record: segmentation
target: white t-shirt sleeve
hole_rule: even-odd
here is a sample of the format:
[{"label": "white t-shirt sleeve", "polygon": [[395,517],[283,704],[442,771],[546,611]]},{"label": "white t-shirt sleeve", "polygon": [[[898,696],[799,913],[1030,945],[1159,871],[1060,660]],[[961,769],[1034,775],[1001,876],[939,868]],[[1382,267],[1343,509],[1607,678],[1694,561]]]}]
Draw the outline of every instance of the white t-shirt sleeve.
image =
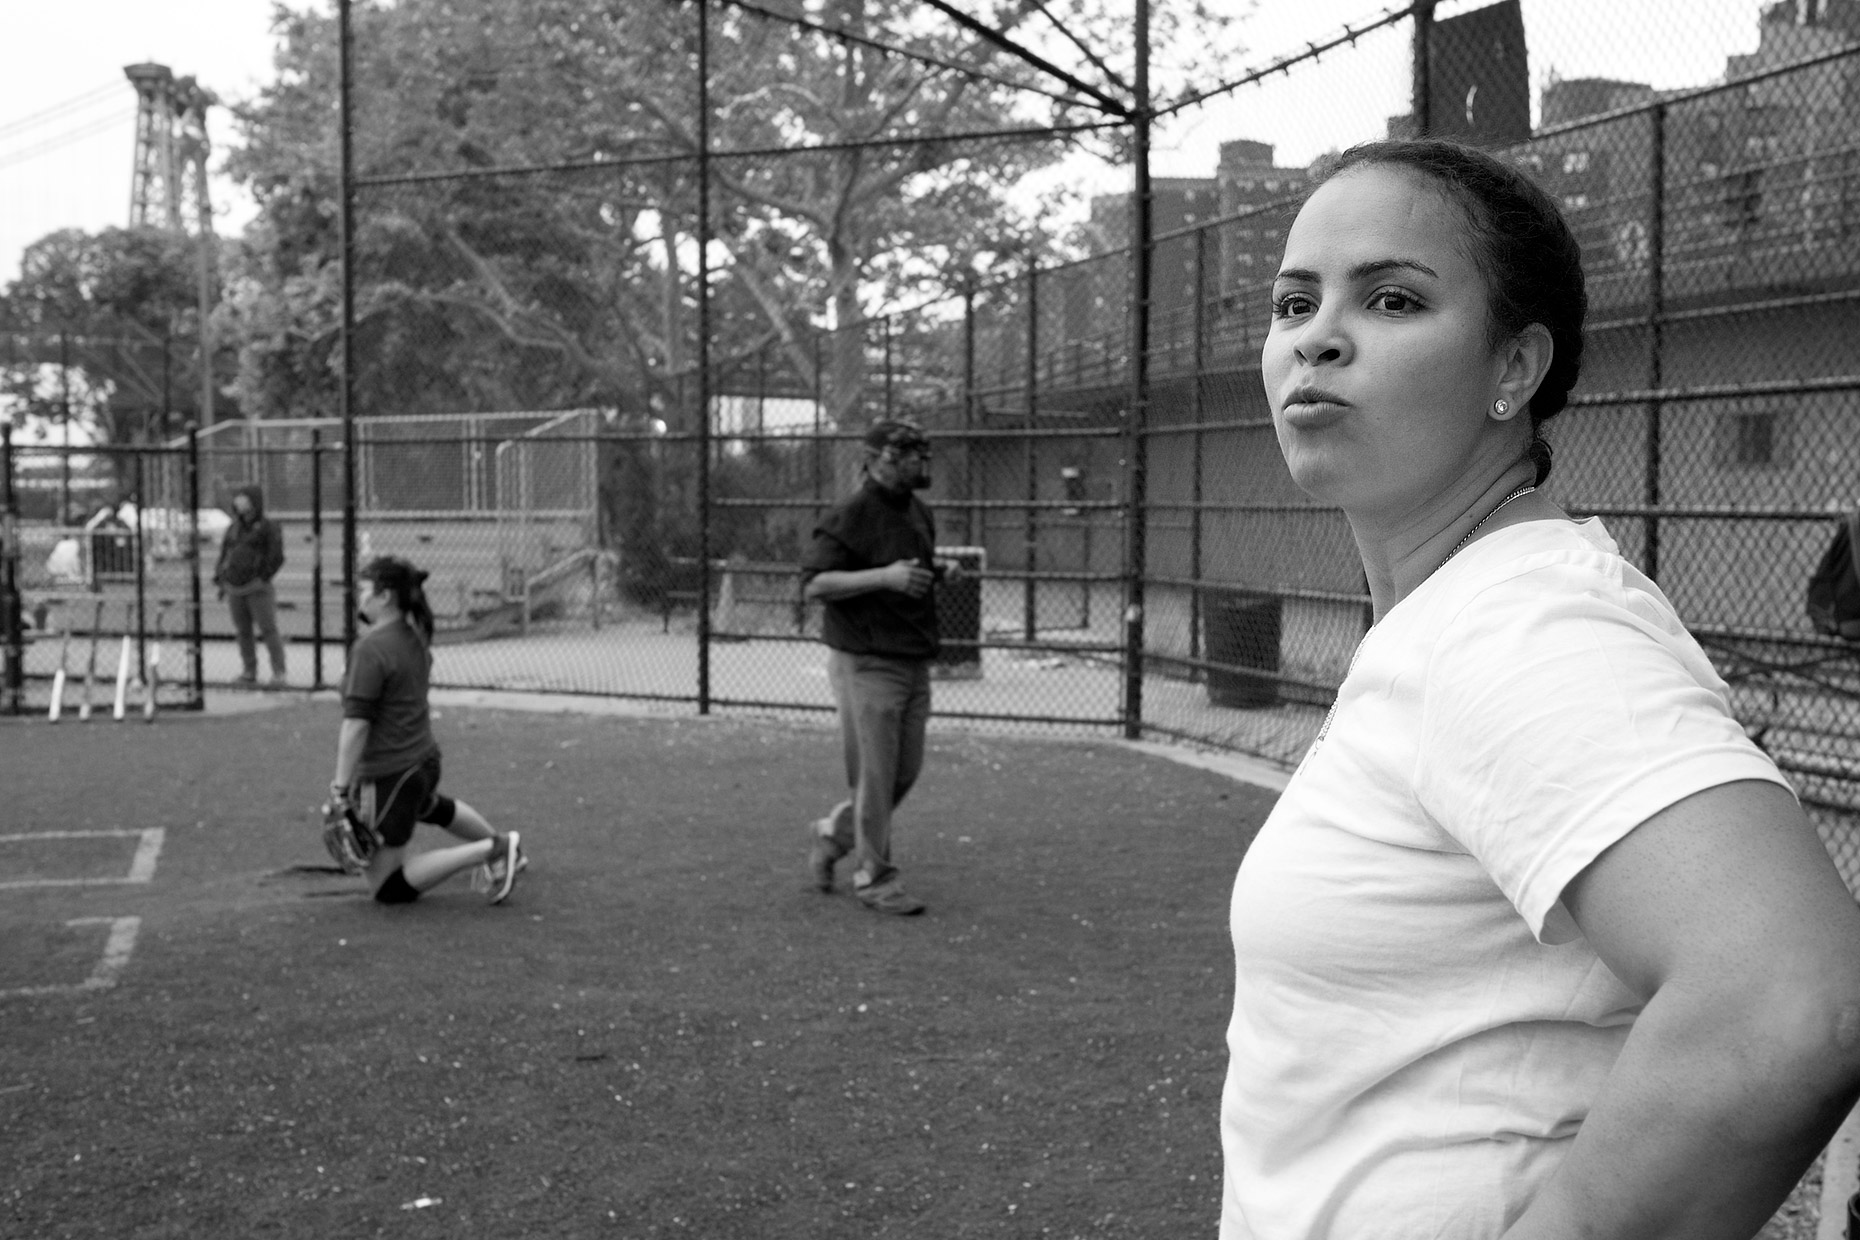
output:
[{"label": "white t-shirt sleeve", "polygon": [[1565,887],[1584,867],[1643,821],[1689,795],[1729,782],[1756,778],[1789,785],[1730,714],[1720,678],[1664,602],[1589,565],[1564,561],[1517,574],[1481,590],[1445,624],[1428,668],[1414,788],[1425,811],[1478,861],[1544,944],[1568,942],[1580,933],[1559,900]]}]

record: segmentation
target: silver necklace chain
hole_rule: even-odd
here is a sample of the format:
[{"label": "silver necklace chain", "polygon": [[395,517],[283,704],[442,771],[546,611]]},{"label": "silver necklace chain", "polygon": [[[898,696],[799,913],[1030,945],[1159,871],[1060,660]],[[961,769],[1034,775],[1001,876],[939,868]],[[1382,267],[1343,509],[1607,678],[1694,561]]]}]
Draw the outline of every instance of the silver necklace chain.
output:
[{"label": "silver necklace chain", "polygon": [[1518,498],[1535,491],[1535,483],[1522,486],[1510,493],[1472,527],[1465,536],[1448,554],[1441,562],[1443,566],[1470,543],[1483,525],[1507,505]]}]

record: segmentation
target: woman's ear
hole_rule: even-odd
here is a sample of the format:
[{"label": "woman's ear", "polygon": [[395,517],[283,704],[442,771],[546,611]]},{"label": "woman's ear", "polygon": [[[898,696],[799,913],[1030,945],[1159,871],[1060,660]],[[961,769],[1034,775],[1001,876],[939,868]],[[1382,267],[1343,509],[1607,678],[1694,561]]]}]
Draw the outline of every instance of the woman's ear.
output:
[{"label": "woman's ear", "polygon": [[1520,412],[1534,395],[1546,374],[1554,356],[1554,346],[1549,330],[1541,324],[1531,323],[1502,346],[1497,397],[1503,400],[1511,413]]}]

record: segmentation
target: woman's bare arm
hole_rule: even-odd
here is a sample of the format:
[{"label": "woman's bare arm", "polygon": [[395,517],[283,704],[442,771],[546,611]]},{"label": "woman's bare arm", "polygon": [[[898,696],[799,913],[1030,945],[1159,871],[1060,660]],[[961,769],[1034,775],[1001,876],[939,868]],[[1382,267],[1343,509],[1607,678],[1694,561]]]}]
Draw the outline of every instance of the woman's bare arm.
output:
[{"label": "woman's bare arm", "polygon": [[1564,1162],[1504,1240],[1746,1240],[1760,1230],[1844,1118],[1860,1091],[1860,912],[1798,805],[1783,787],[1759,781],[1740,781],[1701,792],[1657,814],[1598,857],[1566,889],[1563,900],[1590,943],[1618,978],[1648,999],[1602,1092]]}]

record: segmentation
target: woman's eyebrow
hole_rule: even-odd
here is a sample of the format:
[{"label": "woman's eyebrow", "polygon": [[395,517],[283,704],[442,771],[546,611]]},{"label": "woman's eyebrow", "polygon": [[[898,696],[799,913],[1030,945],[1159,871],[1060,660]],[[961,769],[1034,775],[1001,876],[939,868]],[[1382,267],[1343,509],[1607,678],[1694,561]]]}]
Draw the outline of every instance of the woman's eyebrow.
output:
[{"label": "woman's eyebrow", "polygon": [[[1411,270],[1439,279],[1438,271],[1417,260],[1404,258],[1386,258],[1361,263],[1351,268],[1346,275],[1352,282],[1394,271]],[[1320,276],[1314,271],[1301,268],[1287,268],[1277,273],[1276,279],[1321,283]]]}]

